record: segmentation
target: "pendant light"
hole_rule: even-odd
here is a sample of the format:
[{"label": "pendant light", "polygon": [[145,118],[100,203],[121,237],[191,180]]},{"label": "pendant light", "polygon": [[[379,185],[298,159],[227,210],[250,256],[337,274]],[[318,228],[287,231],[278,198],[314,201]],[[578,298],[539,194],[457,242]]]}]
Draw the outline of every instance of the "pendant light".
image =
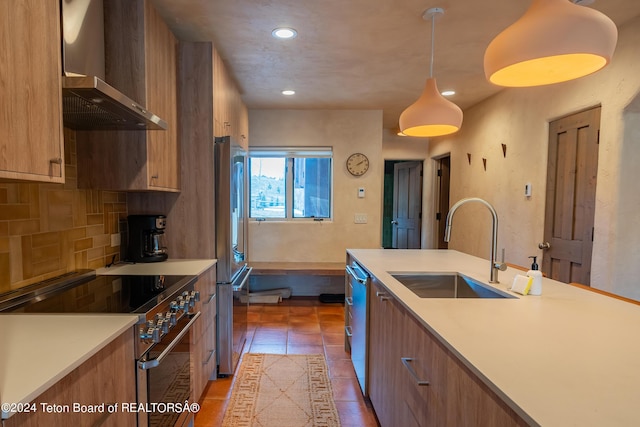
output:
[{"label": "pendant light", "polygon": [[496,85],[510,87],[524,87],[546,85],[575,79],[595,72],[607,65],[611,60],[617,41],[617,28],[612,20],[597,10],[575,4],[568,0],[532,0],[530,7],[521,18],[498,35],[490,44],[485,52],[484,61],[485,74],[488,80]]},{"label": "pendant light", "polygon": [[431,39],[431,51],[429,77],[426,82],[424,91],[415,102],[404,110],[399,119],[400,130],[404,135],[416,137],[432,137],[446,135],[457,132],[461,127],[463,116],[462,110],[455,104],[444,98],[438,91],[433,73],[434,53],[435,18],[444,14],[444,10],[440,8],[431,8],[424,12],[423,19],[431,19],[432,26]]}]

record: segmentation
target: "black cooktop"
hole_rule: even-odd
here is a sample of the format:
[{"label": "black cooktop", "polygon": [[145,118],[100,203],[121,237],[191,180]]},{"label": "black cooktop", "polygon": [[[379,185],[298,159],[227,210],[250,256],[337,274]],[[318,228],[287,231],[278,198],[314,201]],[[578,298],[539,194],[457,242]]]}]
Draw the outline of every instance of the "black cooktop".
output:
[{"label": "black cooktop", "polygon": [[158,275],[152,276],[114,275],[96,276],[94,270],[83,270],[45,281],[0,295],[0,312],[49,313],[146,313],[182,287],[188,286],[197,276],[170,276]]}]

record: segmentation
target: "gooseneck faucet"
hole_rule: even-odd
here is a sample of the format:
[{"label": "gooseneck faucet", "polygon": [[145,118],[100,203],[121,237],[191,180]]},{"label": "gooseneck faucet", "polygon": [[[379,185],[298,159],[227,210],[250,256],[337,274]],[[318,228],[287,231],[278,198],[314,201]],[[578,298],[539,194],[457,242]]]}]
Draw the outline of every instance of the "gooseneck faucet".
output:
[{"label": "gooseneck faucet", "polygon": [[497,255],[497,239],[498,219],[497,214],[492,205],[483,199],[474,197],[462,199],[454,204],[449,211],[446,219],[446,223],[444,241],[449,243],[451,234],[452,222],[453,217],[457,209],[461,206],[469,202],[479,202],[488,208],[492,216],[492,232],[491,255],[490,261],[491,265],[490,278],[490,283],[499,283],[498,278],[498,270],[504,271],[507,267],[505,263],[496,261]]}]

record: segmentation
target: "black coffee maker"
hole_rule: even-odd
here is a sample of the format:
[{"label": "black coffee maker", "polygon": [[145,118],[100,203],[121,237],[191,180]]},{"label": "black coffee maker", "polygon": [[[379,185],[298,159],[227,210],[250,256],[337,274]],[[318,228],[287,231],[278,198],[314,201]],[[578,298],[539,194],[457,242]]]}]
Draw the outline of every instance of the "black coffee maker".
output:
[{"label": "black coffee maker", "polygon": [[166,216],[162,215],[128,215],[128,222],[129,241],[128,250],[128,260],[134,262],[158,262],[165,261],[168,257],[164,237],[164,232],[166,225]]}]

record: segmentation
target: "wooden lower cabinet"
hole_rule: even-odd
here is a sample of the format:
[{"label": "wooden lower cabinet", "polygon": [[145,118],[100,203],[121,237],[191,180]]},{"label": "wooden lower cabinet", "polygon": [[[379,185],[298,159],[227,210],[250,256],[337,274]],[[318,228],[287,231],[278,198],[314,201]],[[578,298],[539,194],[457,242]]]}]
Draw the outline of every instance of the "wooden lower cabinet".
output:
[{"label": "wooden lower cabinet", "polygon": [[[73,404],[93,405],[110,404],[125,402],[136,402],[136,380],[133,329],[129,329],[81,365],[52,386],[33,401],[38,409],[37,412],[16,414],[4,421],[3,427],[67,427],[71,426],[136,427],[136,412],[118,411],[109,414],[106,410],[95,413],[73,411]],[[42,410],[43,402],[71,408],[68,413],[48,413]]]},{"label": "wooden lower cabinet", "polygon": [[217,365],[216,348],[216,268],[214,266],[199,277],[195,287],[200,293],[200,301],[196,305],[196,310],[201,312],[201,317],[194,325],[192,332],[192,341],[193,345],[192,356],[192,387],[193,393],[192,400],[198,402],[209,380],[215,379],[217,374],[216,369]]},{"label": "wooden lower cabinet", "polygon": [[369,397],[382,427],[470,426],[523,426],[528,425],[436,338],[381,285],[374,276],[370,287],[369,352]]},{"label": "wooden lower cabinet", "polygon": [[430,426],[437,425],[440,420],[446,419],[446,406],[448,386],[447,381],[447,364],[448,358],[446,352],[442,351],[437,343],[410,314],[403,310],[404,314],[403,319],[401,353],[400,363],[402,367],[401,372],[401,383],[404,384],[403,391],[403,414],[405,425],[410,426]]},{"label": "wooden lower cabinet", "polygon": [[397,305],[397,301],[389,296],[388,292],[378,283],[376,278],[372,276],[369,299],[369,311],[370,315],[369,324],[369,374],[368,383],[369,397],[372,403],[381,426],[399,426],[401,404],[400,391],[404,385],[400,380],[400,345],[402,337],[400,333],[402,325],[402,313]]}]

